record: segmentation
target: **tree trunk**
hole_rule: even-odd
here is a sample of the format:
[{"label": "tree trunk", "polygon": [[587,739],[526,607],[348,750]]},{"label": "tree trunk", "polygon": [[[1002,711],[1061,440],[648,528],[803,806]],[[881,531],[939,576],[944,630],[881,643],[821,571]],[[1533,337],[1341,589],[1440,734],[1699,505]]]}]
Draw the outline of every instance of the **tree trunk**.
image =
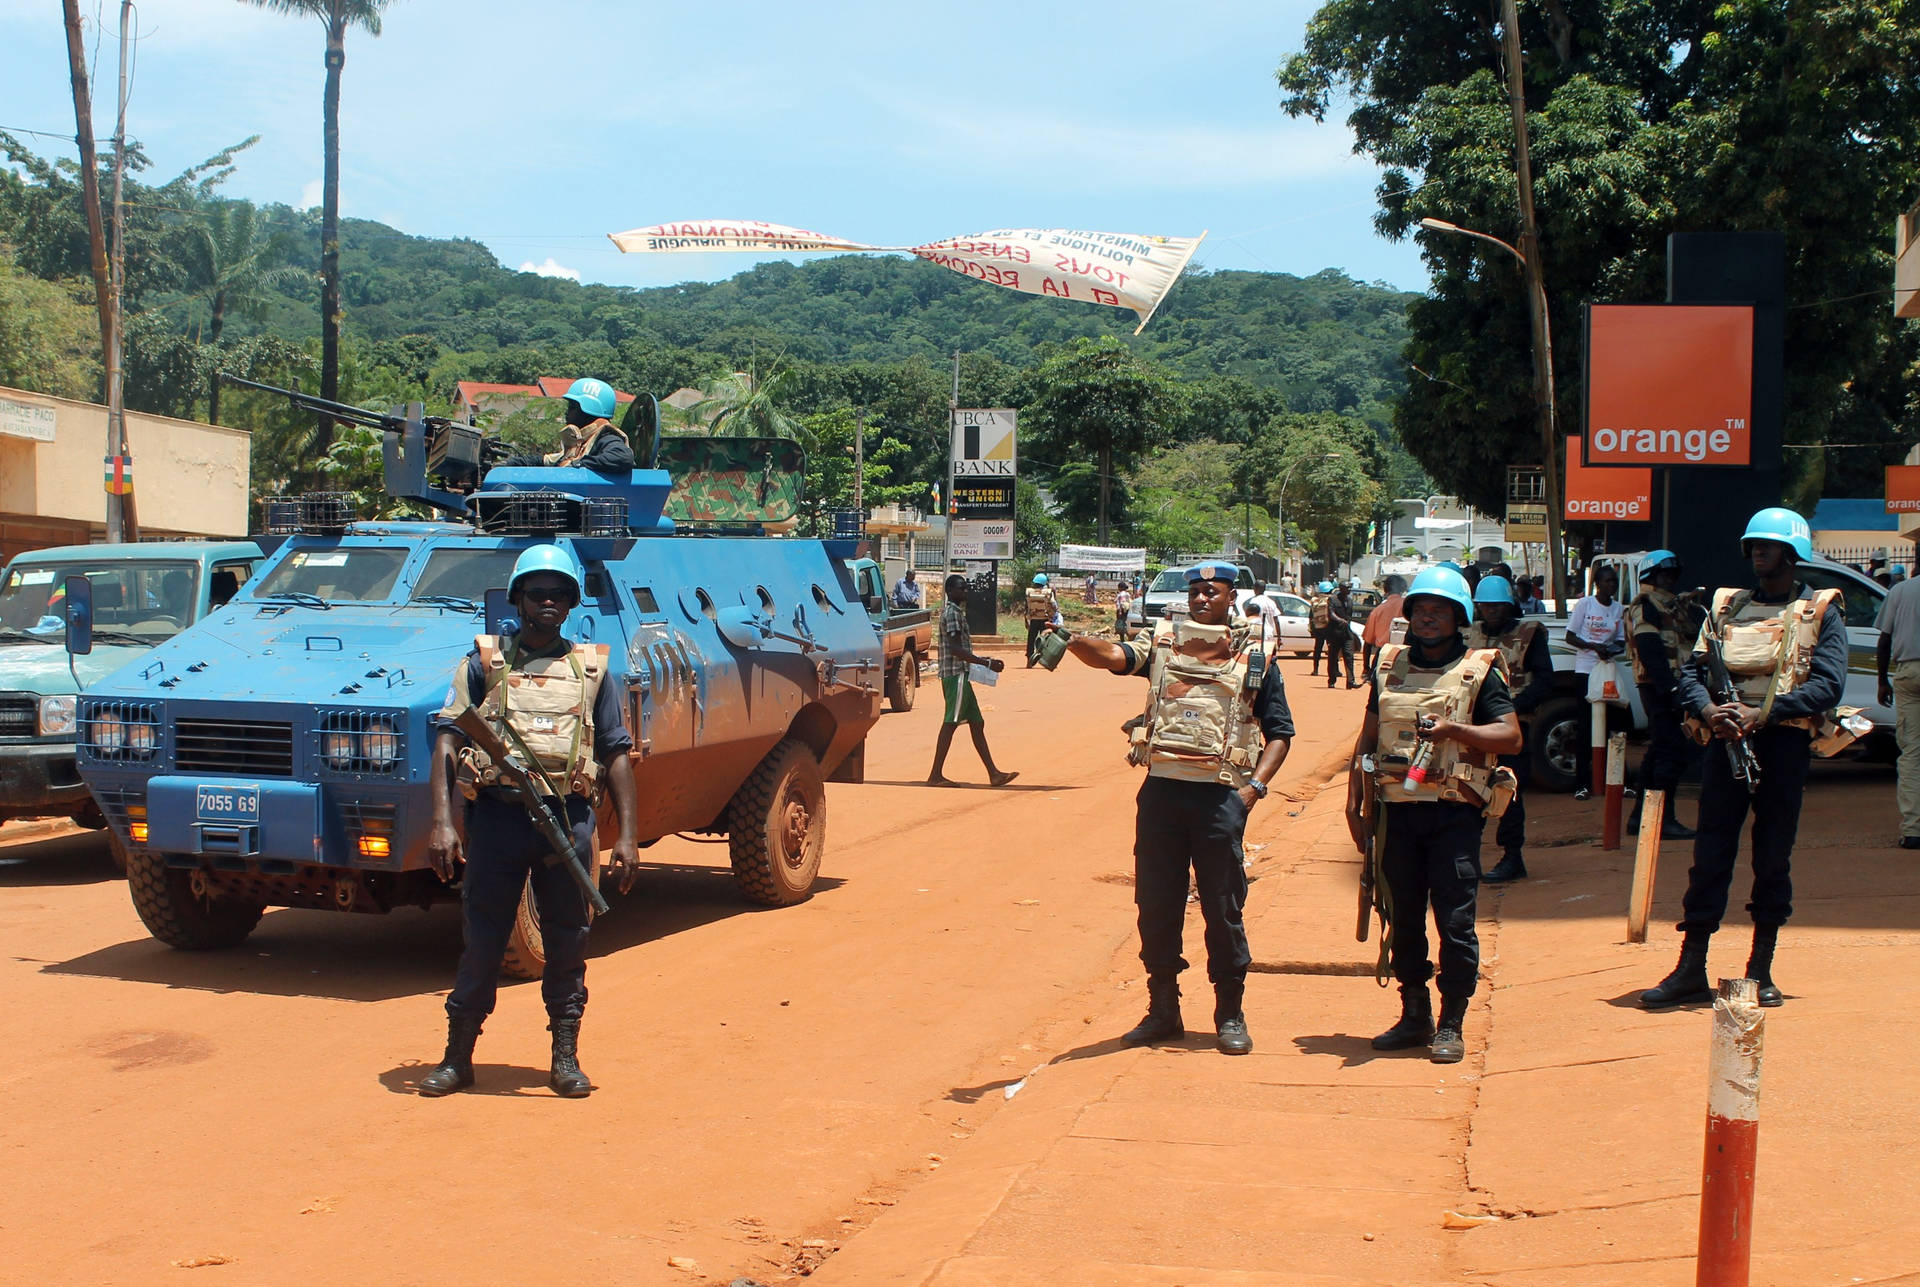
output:
[{"label": "tree trunk", "polygon": [[216,369],[211,373],[208,394],[208,420],[210,424],[219,424],[220,391],[221,385],[219,370],[220,360],[218,351],[224,323],[224,294],[216,291],[210,306],[211,315],[208,330],[208,347],[214,351]]},{"label": "tree trunk", "polygon": [[1103,440],[1100,448],[1097,534],[1099,544],[1107,546],[1109,538],[1109,507],[1112,458],[1111,438]]},{"label": "tree trunk", "polygon": [[[339,262],[339,108],[341,75],[344,64],[344,37],[347,14],[337,5],[328,20],[325,68],[323,143],[324,153],[321,265],[322,284],[321,299],[322,353],[320,398],[338,401],[340,295]],[[314,439],[314,460],[324,459],[334,435],[331,417],[320,416]]]},{"label": "tree trunk", "polygon": [[[83,195],[89,233],[91,270],[94,278],[104,363],[111,363],[114,327],[114,296],[108,268],[106,238],[102,218],[86,61],[77,0],[63,0]],[[109,494],[104,512],[108,541],[117,543],[124,538],[119,498]],[[119,449],[114,437],[115,427],[110,421],[107,454],[112,455]]]}]

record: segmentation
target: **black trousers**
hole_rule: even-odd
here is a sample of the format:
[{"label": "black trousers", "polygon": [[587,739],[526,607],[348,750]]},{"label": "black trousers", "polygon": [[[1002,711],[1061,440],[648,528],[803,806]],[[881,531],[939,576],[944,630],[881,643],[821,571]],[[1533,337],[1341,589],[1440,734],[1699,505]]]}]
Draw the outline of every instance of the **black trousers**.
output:
[{"label": "black trousers", "polygon": [[1209,978],[1216,984],[1243,984],[1251,957],[1242,917],[1248,887],[1243,864],[1243,837],[1248,814],[1236,791],[1224,784],[1191,782],[1148,776],[1137,796],[1135,888],[1141,959],[1150,977],[1174,977],[1188,965],[1182,954],[1189,870],[1193,875],[1204,920]]},{"label": "black trousers", "polygon": [[1327,628],[1324,635],[1327,652],[1328,674],[1328,687],[1334,687],[1340,670],[1340,663],[1344,660],[1347,682],[1350,686],[1356,683],[1355,666],[1355,641],[1351,631],[1345,623],[1336,622]]},{"label": "black trousers", "polygon": [[1657,789],[1672,794],[1681,780],[1694,747],[1683,730],[1681,710],[1669,695],[1649,685],[1640,685],[1639,690],[1648,721],[1648,745],[1639,767],[1638,782],[1642,791]]},{"label": "black trousers", "polygon": [[1783,926],[1792,914],[1791,858],[1811,756],[1811,735],[1804,729],[1773,727],[1762,729],[1749,739],[1761,765],[1761,786],[1752,794],[1735,778],[1724,746],[1717,741],[1707,748],[1703,766],[1698,829],[1679,930],[1715,932],[1724,918],[1744,825],[1750,807],[1754,818],[1751,843],[1753,875],[1748,911],[1755,925]]},{"label": "black trousers", "polygon": [[1312,660],[1312,670],[1317,673],[1327,644],[1327,637],[1324,628],[1312,630],[1314,641]]},{"label": "black trousers", "polygon": [[1477,888],[1480,878],[1479,852],[1484,824],[1479,808],[1459,802],[1386,804],[1386,836],[1380,867],[1391,901],[1390,958],[1393,976],[1403,985],[1423,985],[1436,974],[1430,961],[1426,919],[1430,905],[1439,942],[1438,988],[1443,998],[1471,998],[1476,988],[1480,953],[1475,925]]},{"label": "black trousers", "polygon": [[[449,1014],[484,1018],[495,1009],[500,964],[519,908],[522,890],[530,883],[544,941],[546,961],[542,979],[542,997],[551,1019],[580,1019],[587,1000],[585,955],[590,919],[589,903],[564,868],[546,864],[547,847],[522,806],[483,792],[470,808],[467,823],[467,853],[462,884],[464,945],[454,986],[445,1004]],[[586,866],[592,861],[594,814],[586,799],[574,794],[566,801],[574,846]]]},{"label": "black trousers", "polygon": [[1028,620],[1027,625],[1027,638],[1026,655],[1027,665],[1030,669],[1036,662],[1038,655],[1038,641],[1040,636],[1048,627],[1050,622],[1046,620]]},{"label": "black trousers", "polygon": [[[1520,854],[1524,846],[1526,827],[1525,797],[1531,778],[1532,756],[1524,749],[1520,755],[1499,757],[1498,763],[1513,770],[1517,780],[1517,789],[1505,812],[1500,817],[1496,830],[1496,842],[1504,854]],[[1523,725],[1528,737],[1531,738],[1531,725]]]}]

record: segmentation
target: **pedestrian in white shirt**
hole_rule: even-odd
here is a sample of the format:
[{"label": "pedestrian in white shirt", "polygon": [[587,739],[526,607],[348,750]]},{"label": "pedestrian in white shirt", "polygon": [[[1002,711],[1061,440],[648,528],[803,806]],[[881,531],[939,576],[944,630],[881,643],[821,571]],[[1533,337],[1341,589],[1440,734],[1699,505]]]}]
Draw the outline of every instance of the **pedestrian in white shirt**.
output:
[{"label": "pedestrian in white shirt", "polygon": [[[1565,633],[1566,642],[1573,648],[1576,674],[1589,676],[1599,661],[1619,656],[1625,649],[1625,606],[1617,600],[1618,574],[1612,566],[1603,566],[1593,574],[1593,592],[1577,601],[1572,607]],[[1576,754],[1576,799],[1584,800],[1590,797],[1592,787],[1590,754]]]}]

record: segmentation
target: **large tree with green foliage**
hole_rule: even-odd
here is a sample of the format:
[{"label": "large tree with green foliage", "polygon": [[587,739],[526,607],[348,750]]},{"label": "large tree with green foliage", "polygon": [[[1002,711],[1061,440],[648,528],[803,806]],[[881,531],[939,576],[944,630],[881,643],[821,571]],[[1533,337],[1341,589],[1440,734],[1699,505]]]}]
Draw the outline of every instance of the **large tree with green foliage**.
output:
[{"label": "large tree with green foliage", "polygon": [[[344,40],[349,27],[358,27],[377,37],[380,33],[382,13],[392,0],[243,0],[247,3],[281,13],[315,17],[321,21],[325,34],[325,84],[323,94],[323,184],[320,265],[322,284],[320,310],[322,349],[319,396],[331,400],[337,399],[339,383],[341,293],[339,230],[339,107],[341,78],[345,63]],[[323,457],[332,441],[332,420],[321,419],[314,446]]]},{"label": "large tree with green foliage", "polygon": [[[1920,4],[1901,0],[1543,0],[1521,5],[1526,100],[1562,423],[1580,424],[1581,308],[1586,301],[1660,299],[1666,234],[1677,231],[1779,228],[1787,234],[1789,263],[1787,442],[1807,447],[1839,440],[1886,444],[1879,452],[1791,451],[1798,501],[1808,503],[1826,483],[1870,489],[1881,461],[1901,452],[1899,425],[1920,337],[1891,318],[1887,229],[1915,195],[1913,161],[1920,144]],[[1386,167],[1375,224],[1387,237],[1406,237],[1428,216],[1514,240],[1518,218],[1497,6],[1492,0],[1328,0],[1309,23],[1304,47],[1277,72],[1286,111],[1319,119],[1338,101],[1350,101],[1356,149]],[[1525,294],[1511,259],[1484,244],[1446,233],[1419,232],[1434,287],[1409,307],[1406,358],[1414,378],[1394,417],[1399,436],[1436,481],[1481,508],[1499,507],[1506,463],[1536,462]]]},{"label": "large tree with green foliage", "polygon": [[1116,471],[1128,468],[1140,452],[1168,436],[1180,406],[1174,382],[1164,369],[1135,355],[1119,340],[1105,336],[1098,340],[1078,340],[1047,359],[1031,375],[1032,395],[1022,410],[1023,455],[1051,474],[1069,520],[1093,517],[1096,541],[1104,545],[1109,539],[1116,498]]}]

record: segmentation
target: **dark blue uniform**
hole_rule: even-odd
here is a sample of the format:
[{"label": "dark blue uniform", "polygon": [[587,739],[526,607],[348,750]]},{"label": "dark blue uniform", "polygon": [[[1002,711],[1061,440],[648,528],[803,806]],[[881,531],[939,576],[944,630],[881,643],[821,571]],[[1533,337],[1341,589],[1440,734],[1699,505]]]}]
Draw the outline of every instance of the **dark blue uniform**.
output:
[{"label": "dark blue uniform", "polygon": [[[518,910],[522,891],[530,882],[546,951],[541,993],[551,1020],[579,1020],[587,1000],[585,952],[591,916],[587,899],[563,867],[547,864],[548,846],[520,802],[483,787],[467,810],[466,859],[461,883],[464,943],[455,983],[445,1005],[450,1016],[487,1017],[495,1006],[500,965]],[[602,765],[633,745],[620,708],[621,677],[611,671],[602,678],[593,711],[594,757]],[[571,793],[565,803],[575,850],[590,872],[594,849],[595,817],[587,799]],[[468,654],[466,674],[469,701],[478,707],[485,693],[486,670],[476,649]],[[522,653],[521,662],[565,655],[573,645],[563,638],[544,651]]]}]

